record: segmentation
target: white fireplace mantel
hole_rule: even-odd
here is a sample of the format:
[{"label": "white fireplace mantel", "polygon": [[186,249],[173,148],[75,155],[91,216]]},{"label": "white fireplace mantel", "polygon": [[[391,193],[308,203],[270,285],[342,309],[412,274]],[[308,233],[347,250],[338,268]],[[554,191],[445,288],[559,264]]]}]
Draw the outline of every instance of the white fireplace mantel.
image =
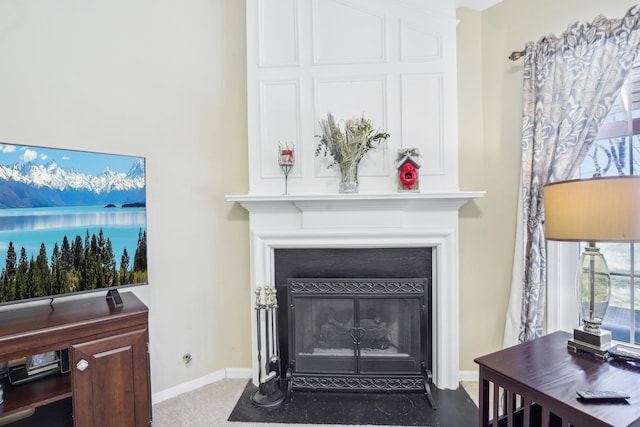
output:
[{"label": "white fireplace mantel", "polygon": [[[458,209],[468,201],[485,196],[483,191],[465,192],[419,193],[292,195],[228,195],[227,201],[240,203],[250,213],[251,294],[247,297],[254,304],[253,292],[258,286],[274,285],[274,250],[280,248],[368,248],[432,247],[435,251],[433,270],[433,300],[432,321],[434,326],[433,347],[433,377],[436,387],[454,389],[458,387],[459,371]],[[252,365],[257,373],[257,358]],[[254,350],[258,347],[254,338]]]},{"label": "white fireplace mantel", "polygon": [[366,209],[372,208],[387,209],[457,209],[472,199],[484,196],[485,192],[481,191],[471,191],[467,192],[398,193],[376,194],[320,194],[298,195],[268,195],[262,194],[230,195],[226,196],[228,201],[237,202],[250,212],[277,207],[295,206],[300,212],[311,211],[332,211],[336,209],[351,209],[355,208]]}]

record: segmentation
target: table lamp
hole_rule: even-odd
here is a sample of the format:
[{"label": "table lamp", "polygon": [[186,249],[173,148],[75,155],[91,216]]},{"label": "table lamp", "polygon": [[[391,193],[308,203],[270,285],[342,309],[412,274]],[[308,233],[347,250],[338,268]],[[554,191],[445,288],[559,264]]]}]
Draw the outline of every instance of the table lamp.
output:
[{"label": "table lamp", "polygon": [[545,185],[543,189],[545,216],[545,233],[547,240],[589,242],[582,254],[576,277],[576,291],[577,301],[583,324],[582,328],[575,328],[573,338],[568,341],[568,348],[573,351],[582,350],[593,354],[602,359],[606,357],[607,352],[615,347],[611,339],[611,332],[599,328],[608,306],[611,289],[610,274],[605,260],[595,242],[633,242],[640,241],[640,176],[620,176],[566,181]]}]

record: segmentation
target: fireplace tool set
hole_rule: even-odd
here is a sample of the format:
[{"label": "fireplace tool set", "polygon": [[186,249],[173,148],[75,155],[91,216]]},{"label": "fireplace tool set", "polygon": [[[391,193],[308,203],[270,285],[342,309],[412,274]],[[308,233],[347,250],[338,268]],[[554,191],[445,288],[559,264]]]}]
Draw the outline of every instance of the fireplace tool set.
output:
[{"label": "fireplace tool set", "polygon": [[[257,352],[259,389],[250,397],[255,405],[266,407],[276,406],[282,403],[286,396],[281,387],[281,362],[279,354],[277,319],[277,303],[275,287],[258,287],[255,291],[256,300],[255,302],[257,334]],[[263,353],[266,357],[263,365]],[[263,341],[265,345],[264,352],[262,347]]]}]

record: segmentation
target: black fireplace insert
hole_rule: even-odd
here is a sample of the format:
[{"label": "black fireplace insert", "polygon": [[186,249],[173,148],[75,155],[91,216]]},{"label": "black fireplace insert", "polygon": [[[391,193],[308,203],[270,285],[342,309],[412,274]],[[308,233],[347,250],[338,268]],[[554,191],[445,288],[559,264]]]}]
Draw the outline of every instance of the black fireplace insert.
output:
[{"label": "black fireplace insert", "polygon": [[292,278],[288,280],[288,308],[289,312],[288,343],[289,360],[287,378],[289,390],[384,391],[425,391],[432,405],[430,389],[431,377],[429,362],[431,349],[427,326],[430,321],[427,299],[429,278],[380,279]]},{"label": "black fireplace insert", "polygon": [[[377,390],[428,391],[427,385],[431,382],[432,358],[432,279],[433,251],[431,247],[375,248],[280,248],[274,249],[275,284],[277,289],[279,353],[281,357],[283,374],[287,372],[293,377],[295,372],[296,388],[317,389],[319,384],[332,384],[332,390],[373,391]],[[374,292],[344,292],[328,291],[297,294],[297,314],[314,309],[317,317],[303,319],[309,323],[291,330],[293,314],[289,308],[289,279],[304,278],[317,282],[331,280],[355,282],[359,280],[405,281],[407,277],[423,282],[422,288],[397,292],[389,286],[384,293],[379,289]],[[314,350],[313,343],[324,354],[321,358],[305,354]],[[335,353],[339,344],[341,352],[350,351],[348,358],[342,355],[333,356],[326,354],[331,351]],[[301,354],[295,355],[298,346]],[[331,320],[331,308],[335,322]],[[347,344],[353,347],[345,351]],[[321,372],[325,366],[330,370]],[[293,380],[288,383],[293,389]]]}]

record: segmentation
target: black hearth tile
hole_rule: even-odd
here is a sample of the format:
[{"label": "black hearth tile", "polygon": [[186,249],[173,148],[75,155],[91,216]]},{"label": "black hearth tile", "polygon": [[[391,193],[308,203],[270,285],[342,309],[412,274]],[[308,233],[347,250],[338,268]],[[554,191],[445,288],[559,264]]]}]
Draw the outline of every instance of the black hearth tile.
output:
[{"label": "black hearth tile", "polygon": [[437,408],[437,416],[440,427],[477,427],[479,417],[478,408],[463,388],[460,386],[455,390],[442,390],[432,387],[432,392]]},{"label": "black hearth tile", "polygon": [[230,421],[303,424],[337,424],[454,427],[472,427],[477,425],[478,409],[463,389],[451,390],[440,390],[433,387],[432,390],[437,410],[433,410],[429,405],[426,396],[422,393],[366,393],[318,391],[294,391],[292,397],[279,406],[270,408],[260,407],[254,404],[251,399],[257,388],[249,381],[228,420]]}]

